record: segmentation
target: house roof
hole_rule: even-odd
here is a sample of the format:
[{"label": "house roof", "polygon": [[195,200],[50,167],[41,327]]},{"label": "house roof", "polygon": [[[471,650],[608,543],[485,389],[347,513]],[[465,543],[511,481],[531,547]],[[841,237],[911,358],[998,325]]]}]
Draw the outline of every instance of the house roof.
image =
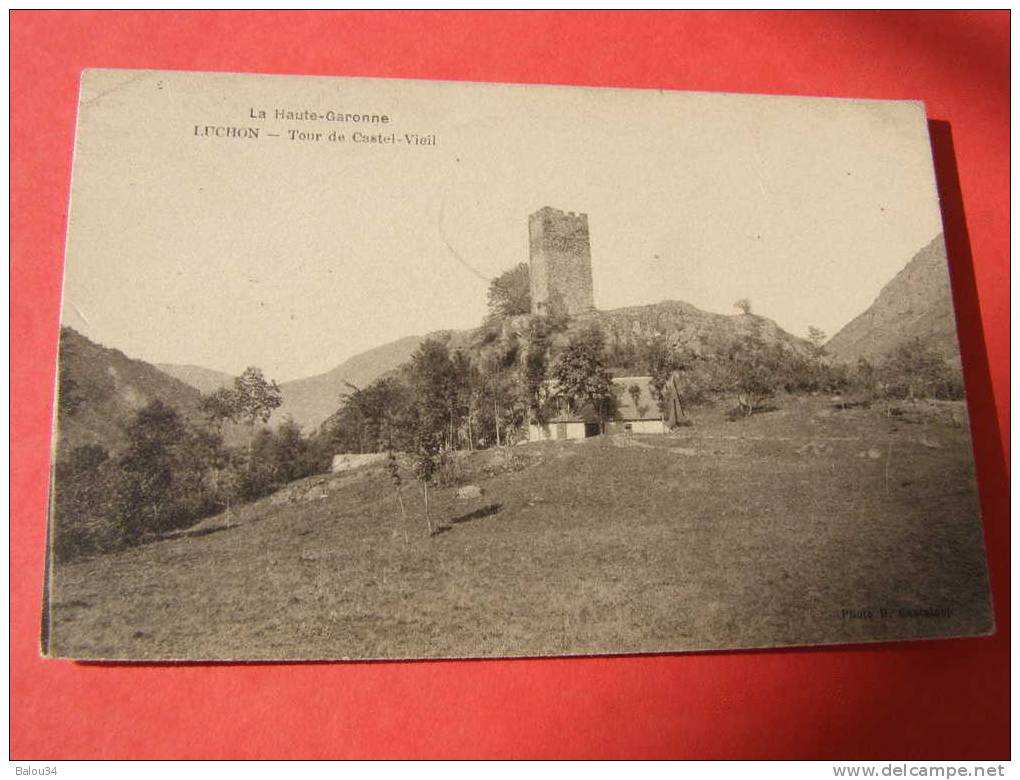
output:
[{"label": "house roof", "polygon": [[[658,420],[663,418],[657,402],[652,392],[652,378],[648,376],[632,376],[630,377],[613,377],[613,383],[617,401],[617,411],[614,419],[626,421],[649,420]],[[638,387],[637,404],[630,391],[630,387]]]},{"label": "house roof", "polygon": [[[614,421],[631,422],[635,420],[662,420],[662,413],[659,409],[659,404],[652,392],[652,376],[615,376],[613,380],[613,392],[616,397],[616,412],[613,416]],[[555,414],[546,420],[551,423],[562,422],[598,422],[599,418],[591,404],[586,404],[572,411],[562,408]],[[560,390],[555,379],[547,379],[545,383],[548,392],[551,397],[557,396]],[[629,391],[633,385],[640,391],[636,405]]]},{"label": "house roof", "polygon": [[[613,419],[619,421],[660,420],[662,415],[652,390],[652,378],[648,376],[629,376],[612,378],[617,409]],[[585,404],[580,408],[573,411],[562,409],[548,419],[547,423],[580,422],[598,422],[598,417],[590,404]],[[555,380],[547,380],[546,385],[553,396],[559,391]],[[639,389],[637,405],[629,389],[636,385]]]},{"label": "house roof", "polygon": [[[593,413],[592,415],[580,416],[576,414],[568,413],[559,413],[546,420],[546,424],[571,423],[583,424],[591,422],[591,423],[598,422]],[[591,419],[586,419],[587,416],[590,416]]]}]

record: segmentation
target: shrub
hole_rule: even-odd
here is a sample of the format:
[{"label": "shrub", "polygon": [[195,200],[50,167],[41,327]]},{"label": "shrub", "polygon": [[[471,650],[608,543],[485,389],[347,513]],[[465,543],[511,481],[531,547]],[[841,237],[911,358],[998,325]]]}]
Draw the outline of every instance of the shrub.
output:
[{"label": "shrub", "polygon": [[117,528],[106,519],[109,508],[111,473],[108,452],[103,448],[93,444],[74,448],[68,456],[57,461],[55,468],[52,539],[52,549],[57,560],[67,560],[117,546],[119,539]]},{"label": "shrub", "polygon": [[790,352],[786,352],[777,356],[777,368],[779,372],[781,385],[788,393],[815,392],[835,393],[844,391],[850,384],[849,370],[842,364],[829,364],[819,352],[807,355]]},{"label": "shrub", "polygon": [[604,337],[600,329],[593,325],[575,334],[558,357],[553,373],[561,395],[569,401],[576,412],[587,405],[595,413],[601,426],[615,414],[616,401],[611,378],[606,366]]},{"label": "shrub", "polygon": [[498,317],[506,317],[518,315],[529,314],[531,310],[531,299],[529,266],[525,263],[520,263],[513,268],[493,279],[488,290],[488,307],[492,315]]},{"label": "shrub", "polygon": [[920,339],[912,339],[890,352],[877,372],[878,382],[882,394],[888,398],[912,400],[923,398],[934,398],[950,400],[958,400],[964,398],[964,387],[961,373],[946,363],[941,353]]},{"label": "shrub", "polygon": [[114,511],[126,539],[137,540],[148,534],[160,532],[173,526],[178,519],[175,504],[178,494],[175,488],[175,469],[178,465],[178,448],[185,435],[185,427],[176,411],[159,400],[155,400],[139,411],[127,428],[128,447],[118,460],[114,499]]},{"label": "shrub", "polygon": [[301,432],[300,427],[289,418],[278,426],[276,430],[263,429],[257,432],[252,442],[250,463],[244,463],[242,459],[235,457],[232,465],[236,471],[234,482],[237,492],[237,497],[243,500],[255,500],[273,492],[288,483],[329,469],[329,463]]},{"label": "shrub", "polygon": [[780,383],[781,367],[780,354],[774,346],[766,345],[757,333],[750,333],[732,344],[728,358],[728,365],[731,391],[737,395],[738,408],[747,416],[751,415],[773,396]]}]

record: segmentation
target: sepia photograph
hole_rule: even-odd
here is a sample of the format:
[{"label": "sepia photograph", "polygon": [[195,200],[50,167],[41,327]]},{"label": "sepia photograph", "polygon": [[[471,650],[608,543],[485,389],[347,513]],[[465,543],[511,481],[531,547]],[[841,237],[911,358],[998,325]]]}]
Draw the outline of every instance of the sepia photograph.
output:
[{"label": "sepia photograph", "polygon": [[69,209],[57,373],[42,652],[52,658],[135,661],[406,659],[599,655],[769,648],[988,635],[995,632],[956,320],[925,107],[921,102],[457,82],[100,69],[82,73]]}]

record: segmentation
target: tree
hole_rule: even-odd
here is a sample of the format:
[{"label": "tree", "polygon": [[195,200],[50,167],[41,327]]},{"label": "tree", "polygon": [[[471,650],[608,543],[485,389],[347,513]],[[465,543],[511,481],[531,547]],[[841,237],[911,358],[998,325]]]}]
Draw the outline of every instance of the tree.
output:
[{"label": "tree", "polygon": [[703,366],[693,365],[683,370],[677,369],[672,372],[659,393],[658,402],[660,410],[670,423],[677,426],[691,423],[688,419],[688,408],[692,405],[706,400],[708,393],[706,372]]},{"label": "tree", "polygon": [[605,421],[611,417],[615,401],[611,378],[605,364],[605,340],[601,330],[593,325],[577,333],[559,356],[554,373],[559,392],[569,400],[575,412],[586,404],[590,405],[599,422],[600,428],[604,431]]},{"label": "tree", "polygon": [[456,395],[456,371],[445,342],[434,339],[426,339],[412,356],[407,371],[415,402],[412,412],[413,444],[413,471],[423,490],[426,526],[430,535],[437,533],[431,521],[429,503],[429,486],[433,483],[442,463],[444,449],[452,447],[452,433],[457,405],[450,398]]},{"label": "tree", "polygon": [[341,408],[330,418],[328,436],[334,450],[349,452],[376,452],[391,448],[403,449],[410,447],[408,412],[414,401],[409,387],[405,379],[399,376],[386,376],[363,388],[347,383],[349,391],[341,396]]},{"label": "tree", "polygon": [[173,448],[174,494],[174,523],[178,524],[217,512],[229,506],[235,494],[235,485],[230,476],[236,459],[224,445],[221,433],[217,430],[185,424],[183,434]]},{"label": "tree", "polygon": [[399,462],[392,448],[387,453],[386,469],[398,503],[402,520],[406,522],[406,513],[401,493],[402,483],[400,472]]},{"label": "tree", "polygon": [[667,399],[670,395],[671,388],[671,378],[674,372],[685,368],[687,360],[672,349],[663,335],[657,335],[646,341],[639,350],[638,367],[652,377],[650,391],[658,403],[661,412],[666,413]]},{"label": "tree", "polygon": [[221,430],[222,426],[225,421],[237,422],[239,411],[239,406],[234,388],[230,387],[221,387],[201,397],[199,407],[209,424],[217,430]]},{"label": "tree", "polygon": [[410,361],[408,374],[418,416],[427,421],[430,433],[433,429],[441,431],[449,449],[453,446],[453,434],[458,406],[456,401],[457,385],[455,370],[446,344],[436,339],[427,339],[420,344]]},{"label": "tree", "polygon": [[632,340],[621,340],[613,342],[607,349],[607,364],[612,368],[621,370],[629,374],[645,372],[645,360],[647,351],[650,344],[656,341],[665,341],[663,336],[660,334],[644,341]]},{"label": "tree", "polygon": [[479,391],[476,396],[476,418],[478,422],[478,431],[481,438],[500,447],[506,440],[506,429],[518,416],[516,407],[519,400],[518,383],[518,373],[514,370],[521,352],[520,343],[515,335],[511,334],[503,343],[483,357],[480,386]]},{"label": "tree", "polygon": [[282,395],[276,382],[265,378],[261,369],[250,365],[241,375],[235,378],[231,387],[222,387],[201,397],[200,408],[209,423],[219,429],[224,421],[242,422],[250,428],[249,445],[254,434],[254,427],[257,422],[266,423],[270,419],[272,412],[282,404]]},{"label": "tree", "polygon": [[819,360],[826,355],[826,351],[824,345],[827,340],[827,336],[824,331],[811,325],[808,329],[808,339],[811,344],[813,357]]},{"label": "tree", "polygon": [[267,423],[275,409],[282,405],[282,396],[276,381],[266,380],[261,369],[250,365],[241,375],[235,378],[231,394],[229,398],[233,411],[233,419],[242,421],[249,428],[248,455],[248,471],[253,469],[253,450],[256,422]]},{"label": "tree", "polygon": [[317,472],[320,467],[318,455],[307,438],[303,436],[299,425],[287,416],[274,430],[263,428],[256,431],[251,448],[252,454],[251,463],[239,477],[239,493],[244,499],[252,500],[269,494],[281,486]]},{"label": "tree", "polygon": [[276,484],[283,484],[300,479],[315,473],[316,467],[308,441],[302,434],[301,428],[289,415],[278,425],[273,435],[272,452],[273,473]]},{"label": "tree", "polygon": [[742,298],[734,303],[734,307],[740,310],[743,314],[747,315],[751,314],[752,308],[751,301],[747,298]]},{"label": "tree", "polygon": [[530,273],[527,263],[521,263],[502,274],[491,282],[488,292],[488,306],[491,314],[496,317],[506,317],[518,315],[530,314],[531,308]]},{"label": "tree", "polygon": [[424,416],[419,419],[415,432],[415,447],[413,465],[413,469],[416,479],[421,483],[424,497],[424,514],[427,530],[430,536],[434,535],[436,531],[431,520],[429,501],[429,487],[433,482],[441,464],[443,441],[442,427],[437,426],[437,419]]},{"label": "tree", "polygon": [[526,354],[524,370],[524,383],[527,399],[528,410],[532,419],[539,424],[544,424],[547,416],[546,411],[546,395],[544,391],[547,371],[548,369],[546,353],[543,349],[530,348]]},{"label": "tree", "polygon": [[527,347],[524,355],[523,376],[523,389],[525,396],[526,406],[531,418],[540,424],[544,424],[546,417],[546,382],[548,371],[548,357],[552,334],[552,326],[547,316],[534,317],[529,323],[527,330]]},{"label": "tree", "polygon": [[246,501],[252,501],[272,493],[277,484],[276,476],[277,466],[274,454],[274,437],[272,431],[266,428],[260,428],[254,432],[248,447],[248,452],[241,470],[237,475],[237,492],[239,497]]},{"label": "tree", "polygon": [[107,546],[109,534],[103,534],[101,519],[108,512],[110,473],[108,452],[98,445],[83,445],[73,449],[69,454],[58,459],[55,466],[54,493],[53,552],[59,560],[68,560]]},{"label": "tree", "polygon": [[276,381],[266,380],[261,369],[250,365],[240,376],[235,378],[233,390],[236,413],[250,428],[254,428],[256,422],[266,423],[270,419],[272,412],[282,404],[282,395]]},{"label": "tree", "polygon": [[643,415],[645,410],[640,405],[640,401],[642,393],[641,388],[637,383],[628,386],[627,391],[631,398],[635,408],[639,415]]},{"label": "tree", "polygon": [[767,345],[757,332],[746,335],[732,345],[729,357],[729,366],[731,374],[731,385],[737,396],[738,407],[748,417],[759,409],[765,400],[772,397],[778,383],[778,352]]},{"label": "tree", "polygon": [[531,419],[543,425],[546,420],[546,406],[547,402],[546,381],[549,371],[549,349],[552,338],[552,330],[548,317],[534,317],[527,325],[527,348],[524,354],[524,362],[522,374],[525,406]]},{"label": "tree", "polygon": [[964,396],[962,376],[946,363],[941,353],[929,343],[920,338],[914,338],[898,346],[887,355],[879,372],[886,394],[895,398],[905,398],[912,401],[918,398],[935,398],[958,399]]},{"label": "tree", "polygon": [[58,370],[58,391],[57,398],[59,415],[74,415],[86,400],[77,383],[66,370]]},{"label": "tree", "polygon": [[371,385],[364,390],[349,382],[344,382],[349,391],[341,395],[341,421],[346,424],[347,430],[339,429],[348,436],[348,446],[341,448],[348,451],[355,450],[360,453],[373,451],[377,445],[379,426],[385,411],[381,408],[379,388]]},{"label": "tree", "polygon": [[462,438],[456,432],[465,434],[469,449],[473,449],[472,413],[474,408],[474,398],[481,384],[480,376],[474,363],[464,351],[459,349],[453,354],[450,365],[451,373],[448,402],[450,408],[451,428],[451,448],[456,448],[456,441]]},{"label": "tree", "polygon": [[[234,379],[232,386],[220,388],[201,397],[200,410],[218,435],[224,422],[242,423],[248,427],[248,435],[246,475],[240,478],[239,492],[245,497],[253,497],[264,494],[268,478],[263,474],[255,475],[256,424],[268,422],[274,410],[282,404],[282,395],[276,382],[265,378],[261,369],[250,365],[242,374]],[[260,441],[260,449],[265,450],[268,444]]]},{"label": "tree", "polygon": [[116,488],[116,512],[125,535],[130,539],[137,539],[148,532],[159,532],[174,523],[175,473],[177,450],[185,435],[185,426],[175,410],[157,399],[138,411],[126,429],[128,445],[118,460],[118,476]]},{"label": "tree", "polygon": [[851,379],[851,384],[856,391],[865,395],[869,402],[874,398],[877,388],[877,371],[871,362],[862,356],[854,367]]}]

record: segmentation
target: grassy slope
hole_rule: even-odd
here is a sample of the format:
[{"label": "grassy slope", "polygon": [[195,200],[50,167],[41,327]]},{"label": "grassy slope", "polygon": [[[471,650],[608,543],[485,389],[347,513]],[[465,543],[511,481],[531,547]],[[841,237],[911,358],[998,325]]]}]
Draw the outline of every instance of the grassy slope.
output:
[{"label": "grassy slope", "polygon": [[[825,399],[787,399],[780,410],[738,423],[725,423],[719,411],[702,411],[697,426],[674,436],[525,445],[517,449],[527,462],[520,470],[488,476],[483,469],[501,464],[499,453],[476,453],[464,460],[465,479],[486,488],[481,500],[456,501],[451,488],[438,491],[435,507],[450,529],[430,540],[424,537],[415,485],[404,489],[410,517],[402,524],[392,495],[378,469],[307,480],[231,516],[206,521],[194,536],[165,540],[124,552],[60,567],[54,572],[52,650],[55,655],[107,658],[339,658],[661,651],[845,641],[986,632],[991,621],[968,431],[945,411],[965,420],[963,406],[942,405],[942,419],[911,423],[871,410],[830,411]],[[949,618],[845,619],[842,608],[951,607]],[[494,505],[498,511],[455,522],[451,520]],[[877,459],[858,456],[869,448],[882,452]]]}]

